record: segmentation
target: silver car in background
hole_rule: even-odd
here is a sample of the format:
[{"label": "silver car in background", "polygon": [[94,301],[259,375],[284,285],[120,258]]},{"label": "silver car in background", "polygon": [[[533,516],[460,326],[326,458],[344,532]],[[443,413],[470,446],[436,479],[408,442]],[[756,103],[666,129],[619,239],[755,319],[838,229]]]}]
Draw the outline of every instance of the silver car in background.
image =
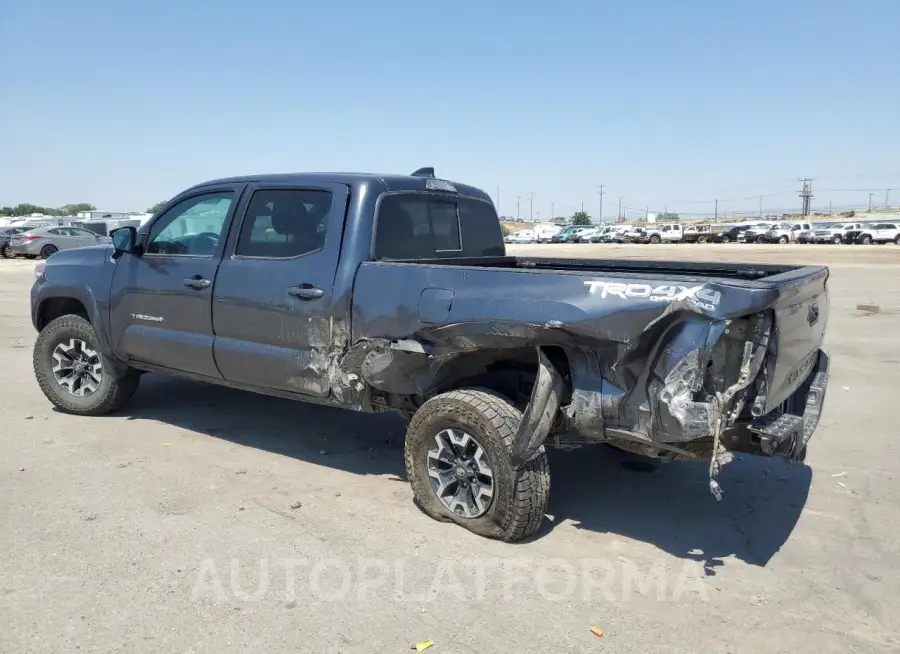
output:
[{"label": "silver car in background", "polygon": [[45,259],[60,250],[64,250],[111,243],[110,236],[101,236],[85,229],[75,227],[57,226],[50,226],[32,229],[11,236],[8,247],[8,254],[14,256],[24,256],[30,258],[40,257]]}]

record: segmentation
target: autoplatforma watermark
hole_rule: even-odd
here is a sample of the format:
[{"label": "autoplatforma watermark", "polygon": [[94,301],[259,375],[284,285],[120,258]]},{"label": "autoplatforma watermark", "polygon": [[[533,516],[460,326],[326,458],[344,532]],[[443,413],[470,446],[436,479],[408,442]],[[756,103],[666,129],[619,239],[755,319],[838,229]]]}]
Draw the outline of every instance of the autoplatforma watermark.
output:
[{"label": "autoplatforma watermark", "polygon": [[421,603],[451,599],[480,602],[502,601],[530,594],[549,602],[582,601],[624,602],[637,597],[662,601],[680,601],[691,598],[709,602],[705,577],[701,563],[689,560],[673,562],[659,556],[649,564],[640,565],[627,557],[574,560],[513,558],[478,558],[441,562],[432,568],[415,559],[362,558],[350,560],[335,558],[313,559],[232,559],[218,562],[210,558],[203,560],[197,570],[191,594],[191,601],[225,601],[262,602],[276,598],[287,603],[308,600],[343,602],[382,598],[400,602]]}]

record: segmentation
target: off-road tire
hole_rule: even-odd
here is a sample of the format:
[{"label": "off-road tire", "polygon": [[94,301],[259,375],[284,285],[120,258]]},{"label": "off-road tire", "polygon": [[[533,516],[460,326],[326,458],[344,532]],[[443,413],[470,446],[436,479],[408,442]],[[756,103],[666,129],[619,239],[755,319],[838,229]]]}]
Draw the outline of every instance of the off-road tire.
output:
[{"label": "off-road tire", "polygon": [[697,240],[697,243],[704,244],[707,242],[707,236],[699,236]]},{"label": "off-road tire", "polygon": [[858,243],[864,245],[868,245],[872,243],[872,237],[867,234],[866,234],[859,236]]},{"label": "off-road tire", "polygon": [[71,338],[79,339],[99,353],[98,343],[93,327],[89,321],[79,315],[64,315],[50,322],[39,334],[34,346],[33,355],[33,367],[35,376],[44,395],[62,412],[76,415],[97,416],[109,414],[124,405],[135,393],[139,385],[140,375],[137,371],[129,369],[125,374],[117,375],[109,361],[100,354],[103,367],[102,379],[97,391],[88,396],[80,397],[67,393],[59,384],[54,377],[52,369],[52,354],[58,344]]},{"label": "off-road tire", "polygon": [[5,259],[10,259],[15,258],[15,255],[10,253],[9,244],[4,244],[0,250],[0,256]]},{"label": "off-road tire", "polygon": [[649,239],[649,243],[652,244],[658,244],[662,241],[660,237],[656,235],[652,235]]},{"label": "off-road tire", "polygon": [[[414,415],[408,426],[405,444],[405,462],[407,475],[413,490],[415,502],[424,513],[439,521],[451,521],[479,535],[508,542],[524,539],[537,531],[543,520],[549,496],[550,480],[547,455],[543,445],[521,470],[516,470],[510,462],[514,439],[522,414],[508,399],[487,389],[468,388],[446,392],[426,401]],[[484,448],[494,476],[494,495],[487,512],[480,517],[468,519],[454,513],[441,502],[431,487],[427,467],[427,454],[437,433],[446,428],[462,429],[472,435]]]}]

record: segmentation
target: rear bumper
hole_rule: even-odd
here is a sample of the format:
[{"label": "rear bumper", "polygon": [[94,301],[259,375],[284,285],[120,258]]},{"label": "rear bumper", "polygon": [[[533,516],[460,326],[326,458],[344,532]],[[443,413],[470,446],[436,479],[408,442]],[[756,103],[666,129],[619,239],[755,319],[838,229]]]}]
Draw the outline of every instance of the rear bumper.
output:
[{"label": "rear bumper", "polygon": [[819,423],[829,379],[830,357],[820,349],[817,361],[806,380],[785,403],[786,410],[775,411],[751,421],[738,423],[723,436],[723,442],[728,449],[737,452],[802,460],[805,456],[808,444]]}]

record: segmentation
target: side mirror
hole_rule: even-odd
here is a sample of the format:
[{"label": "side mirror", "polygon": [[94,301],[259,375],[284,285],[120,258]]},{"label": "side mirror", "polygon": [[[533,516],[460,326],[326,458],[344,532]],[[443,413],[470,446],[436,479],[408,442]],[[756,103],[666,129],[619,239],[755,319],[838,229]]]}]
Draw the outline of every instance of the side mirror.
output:
[{"label": "side mirror", "polygon": [[123,227],[113,230],[110,235],[114,249],[113,258],[117,259],[126,253],[133,253],[135,249],[137,238],[137,230],[133,227]]}]

